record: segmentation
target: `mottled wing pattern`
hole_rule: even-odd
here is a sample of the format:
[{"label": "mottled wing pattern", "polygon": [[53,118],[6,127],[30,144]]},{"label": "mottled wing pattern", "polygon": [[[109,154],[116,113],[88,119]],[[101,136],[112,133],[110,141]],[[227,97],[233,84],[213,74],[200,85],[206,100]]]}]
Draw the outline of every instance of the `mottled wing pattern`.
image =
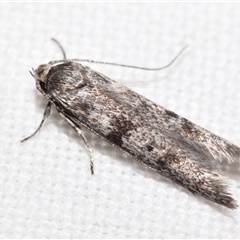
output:
[{"label": "mottled wing pattern", "polygon": [[198,126],[184,118],[162,107],[120,84],[97,72],[79,64],[70,62],[53,67],[49,72],[47,86],[49,98],[56,106],[58,110],[69,118],[78,126],[84,126],[105,140],[121,149],[133,158],[166,177],[186,188],[193,193],[198,194],[210,200],[230,208],[237,208],[236,202],[227,191],[224,179],[220,174],[209,169],[210,162],[226,160],[232,162],[239,159],[240,153],[240,149],[236,146],[206,130]]}]

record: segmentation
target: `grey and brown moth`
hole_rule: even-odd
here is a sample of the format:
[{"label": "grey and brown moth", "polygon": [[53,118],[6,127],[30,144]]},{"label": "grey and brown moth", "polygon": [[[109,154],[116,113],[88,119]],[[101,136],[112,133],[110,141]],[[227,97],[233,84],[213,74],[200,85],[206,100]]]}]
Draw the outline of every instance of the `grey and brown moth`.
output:
[{"label": "grey and brown moth", "polygon": [[24,141],[34,135],[41,127],[45,119],[50,113],[51,105],[54,105],[59,113],[77,132],[83,139],[90,153],[91,169],[93,174],[93,152],[81,129],[82,125],[106,141],[122,150],[136,160],[187,189],[191,192],[219,204],[232,209],[237,208],[237,203],[228,191],[223,176],[216,170],[210,168],[216,162],[228,161],[230,163],[240,158],[240,148],[220,137],[202,128],[182,117],[149,100],[117,82],[90,68],[77,63],[78,59],[67,60],[64,56],[64,60],[50,62],[39,66],[32,74],[36,81],[36,87],[48,100],[43,119],[37,131],[29,137],[23,140]]}]

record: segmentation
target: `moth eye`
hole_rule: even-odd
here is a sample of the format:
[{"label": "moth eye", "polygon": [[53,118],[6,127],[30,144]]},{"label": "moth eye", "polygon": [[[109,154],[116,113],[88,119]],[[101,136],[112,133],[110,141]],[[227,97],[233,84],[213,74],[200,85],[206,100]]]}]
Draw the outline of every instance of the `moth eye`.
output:
[{"label": "moth eye", "polygon": [[45,82],[40,81],[40,85],[42,90],[46,93],[47,93],[46,84]]}]

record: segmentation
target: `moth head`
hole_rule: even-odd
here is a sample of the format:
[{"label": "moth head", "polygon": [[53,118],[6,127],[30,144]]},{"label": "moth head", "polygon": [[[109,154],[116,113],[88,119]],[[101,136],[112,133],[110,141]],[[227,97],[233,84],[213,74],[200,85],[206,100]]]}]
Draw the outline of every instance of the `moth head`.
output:
[{"label": "moth head", "polygon": [[48,73],[52,66],[51,64],[43,64],[39,66],[34,72],[34,77],[37,81],[46,82],[47,77]]}]

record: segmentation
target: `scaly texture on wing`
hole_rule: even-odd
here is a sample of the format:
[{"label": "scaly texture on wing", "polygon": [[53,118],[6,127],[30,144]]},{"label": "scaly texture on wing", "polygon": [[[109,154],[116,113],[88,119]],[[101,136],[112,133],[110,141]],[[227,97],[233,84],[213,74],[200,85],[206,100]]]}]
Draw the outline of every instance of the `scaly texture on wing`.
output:
[{"label": "scaly texture on wing", "polygon": [[105,76],[79,64],[73,63],[61,64],[61,70],[64,66],[68,75],[59,74],[55,67],[54,71],[50,70],[48,78],[49,94],[53,103],[57,106],[57,109],[70,118],[77,125],[83,125],[113,145],[118,147],[138,161],[153,169],[192,192],[200,195],[212,201],[230,208],[237,208],[236,202],[227,191],[223,178],[219,173],[209,170],[208,166],[210,162],[226,160],[230,162],[240,158],[240,149],[236,146],[164,108],[110,79]]}]

